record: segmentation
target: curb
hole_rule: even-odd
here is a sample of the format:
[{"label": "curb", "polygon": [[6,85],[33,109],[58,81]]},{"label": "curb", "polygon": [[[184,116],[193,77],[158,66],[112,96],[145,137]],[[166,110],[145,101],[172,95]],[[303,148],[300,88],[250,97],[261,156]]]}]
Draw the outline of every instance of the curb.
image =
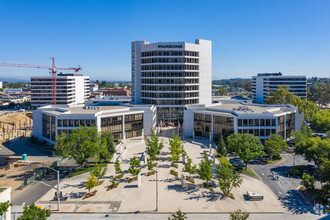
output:
[{"label": "curb", "polygon": [[[148,214],[173,214],[173,212],[169,212],[163,211],[165,212],[153,211],[141,211],[131,212],[64,212],[52,211],[52,214],[106,214],[117,215],[134,214],[139,215]],[[211,214],[209,215],[216,214],[229,214],[232,212],[184,212],[187,214],[191,214],[189,215],[196,214]],[[248,212],[251,214],[285,214],[285,212]]]},{"label": "curb", "polygon": [[282,160],[275,163],[266,163],[264,164],[271,165],[275,165],[283,162],[287,160],[283,157],[282,156],[283,159]]}]

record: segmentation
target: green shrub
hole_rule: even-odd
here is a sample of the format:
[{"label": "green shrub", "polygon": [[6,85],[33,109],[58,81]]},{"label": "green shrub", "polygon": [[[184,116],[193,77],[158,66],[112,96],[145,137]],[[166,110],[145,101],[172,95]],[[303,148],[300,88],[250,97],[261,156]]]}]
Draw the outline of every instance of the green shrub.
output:
[{"label": "green shrub", "polygon": [[172,162],[171,165],[172,167],[177,168],[178,168],[178,164]]},{"label": "green shrub", "polygon": [[178,177],[178,172],[177,172],[173,169],[171,169],[170,171],[170,175],[171,174],[175,176]]}]

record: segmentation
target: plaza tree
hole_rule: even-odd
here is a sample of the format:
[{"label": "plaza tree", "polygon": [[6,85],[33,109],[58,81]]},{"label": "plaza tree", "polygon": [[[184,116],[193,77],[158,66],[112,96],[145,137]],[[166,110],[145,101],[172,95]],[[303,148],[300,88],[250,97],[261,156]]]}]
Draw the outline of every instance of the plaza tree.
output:
[{"label": "plaza tree", "polygon": [[192,160],[188,155],[187,157],[187,162],[186,162],[184,167],[183,170],[184,172],[188,172],[190,174],[190,178],[192,174],[196,173],[197,169],[197,166],[196,165],[192,165]]},{"label": "plaza tree", "polygon": [[4,220],[5,218],[6,212],[8,211],[9,207],[13,206],[11,205],[13,204],[9,201],[5,201],[7,202],[0,202],[0,219],[3,219],[1,218],[2,216]]},{"label": "plaza tree", "polygon": [[229,196],[231,191],[234,187],[239,187],[243,181],[243,179],[238,175],[240,174],[236,173],[234,175],[234,169],[232,166],[232,165],[224,163],[225,164],[222,164],[218,165],[216,169],[217,177],[220,188],[224,194],[224,195]]},{"label": "plaza tree", "polygon": [[134,156],[134,157],[130,159],[130,168],[128,169],[129,173],[131,173],[133,177],[133,178],[140,173],[140,169],[137,168],[137,166],[139,166],[141,161],[136,158],[136,156]]},{"label": "plaza tree", "polygon": [[181,158],[180,157],[184,151],[180,137],[177,135],[172,134],[172,138],[170,140],[169,138],[169,143],[170,147],[169,147],[171,154],[170,160],[173,161],[177,161]]},{"label": "plaza tree", "polygon": [[180,210],[177,211],[171,215],[168,219],[169,220],[184,220],[189,218],[185,215],[187,214],[185,213]]},{"label": "plaza tree", "polygon": [[263,146],[258,138],[251,134],[233,134],[228,137],[228,150],[231,152],[235,152],[245,164],[247,170],[247,165],[250,160],[255,159],[263,155],[264,155],[263,148]]},{"label": "plaza tree", "polygon": [[26,205],[24,208],[23,215],[16,219],[19,220],[36,220],[34,219],[42,220],[46,220],[51,214],[51,210],[47,209],[42,209],[38,207],[33,203],[34,204],[32,204],[28,206]]},{"label": "plaza tree", "polygon": [[249,213],[247,212],[245,212],[240,209],[236,210],[235,211],[230,213],[230,220],[245,220],[249,218]]},{"label": "plaza tree", "polygon": [[270,157],[273,161],[274,156],[276,158],[280,158],[280,152],[284,151],[284,150],[288,149],[289,146],[287,144],[283,139],[282,136],[275,134],[271,134],[270,137],[270,139],[267,139],[265,143],[265,151]]},{"label": "plaza tree", "polygon": [[226,144],[224,140],[224,136],[222,135],[221,135],[219,140],[217,142],[217,152],[222,155],[225,156],[227,155],[227,148]]},{"label": "plaza tree", "polygon": [[147,147],[146,146],[147,153],[150,159],[153,161],[157,159],[157,155],[160,154],[161,151],[164,146],[163,142],[160,141],[157,135],[153,129],[151,129],[150,133],[151,131],[150,137],[145,136],[144,138],[146,143]]},{"label": "plaza tree", "polygon": [[118,159],[116,159],[115,164],[115,172],[118,174],[122,172],[122,170],[120,166],[120,163]]},{"label": "plaza tree", "polygon": [[90,194],[91,189],[92,189],[98,185],[98,180],[94,177],[96,176],[92,175],[91,176],[87,178],[86,183],[85,189],[86,188],[88,191],[89,189],[89,195],[91,195],[91,192]]},{"label": "plaza tree", "polygon": [[97,165],[92,169],[90,173],[91,173],[91,175],[96,177],[99,183],[99,179],[105,176],[106,172],[107,172],[107,168],[106,166],[104,167],[103,168],[102,164],[99,164]]},{"label": "plaza tree", "polygon": [[113,156],[116,151],[115,147],[114,138],[112,132],[108,131],[102,131],[101,134],[101,142],[102,144],[100,148],[99,155],[100,159],[103,160],[110,160]]},{"label": "plaza tree", "polygon": [[95,126],[90,127],[84,126],[80,126],[72,131],[68,136],[64,133],[56,137],[56,143],[54,147],[56,153],[72,158],[83,168],[84,163],[88,162],[88,159],[92,158],[97,155],[100,149],[101,142],[101,138]]},{"label": "plaza tree", "polygon": [[149,158],[147,158],[147,164],[148,170],[152,171],[154,167],[153,161]]},{"label": "plaza tree", "polygon": [[211,182],[212,176],[212,171],[211,164],[212,164],[211,160],[208,160],[208,156],[206,152],[204,152],[203,159],[200,163],[199,165],[199,169],[197,171],[199,175],[202,180],[206,181],[206,185],[207,187],[210,180]]}]

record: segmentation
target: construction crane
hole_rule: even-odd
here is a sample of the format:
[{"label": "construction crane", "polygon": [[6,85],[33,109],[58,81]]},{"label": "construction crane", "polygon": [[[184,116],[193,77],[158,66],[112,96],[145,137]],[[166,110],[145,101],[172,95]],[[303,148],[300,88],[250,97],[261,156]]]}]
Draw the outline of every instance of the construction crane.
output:
[{"label": "construction crane", "polygon": [[57,78],[56,80],[57,74],[57,70],[73,70],[76,72],[80,71],[82,69],[81,66],[78,66],[78,68],[57,68],[55,65],[55,59],[54,57],[50,57],[51,60],[52,58],[52,66],[38,65],[28,64],[10,63],[0,63],[0,66],[10,67],[27,68],[28,68],[47,69],[51,71],[48,73],[52,75],[52,85],[51,89],[52,93],[52,99],[51,103],[52,105],[56,105],[56,92]]}]

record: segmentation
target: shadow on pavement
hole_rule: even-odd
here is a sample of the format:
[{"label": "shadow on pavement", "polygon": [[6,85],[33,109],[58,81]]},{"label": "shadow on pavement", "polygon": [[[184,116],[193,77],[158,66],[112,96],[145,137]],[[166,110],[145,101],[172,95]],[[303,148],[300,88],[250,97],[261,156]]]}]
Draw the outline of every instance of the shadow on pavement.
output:
[{"label": "shadow on pavement", "polygon": [[311,206],[304,201],[304,200],[297,190],[292,190],[288,191],[286,196],[279,197],[283,205],[290,211],[296,214],[314,213],[312,206]]}]

